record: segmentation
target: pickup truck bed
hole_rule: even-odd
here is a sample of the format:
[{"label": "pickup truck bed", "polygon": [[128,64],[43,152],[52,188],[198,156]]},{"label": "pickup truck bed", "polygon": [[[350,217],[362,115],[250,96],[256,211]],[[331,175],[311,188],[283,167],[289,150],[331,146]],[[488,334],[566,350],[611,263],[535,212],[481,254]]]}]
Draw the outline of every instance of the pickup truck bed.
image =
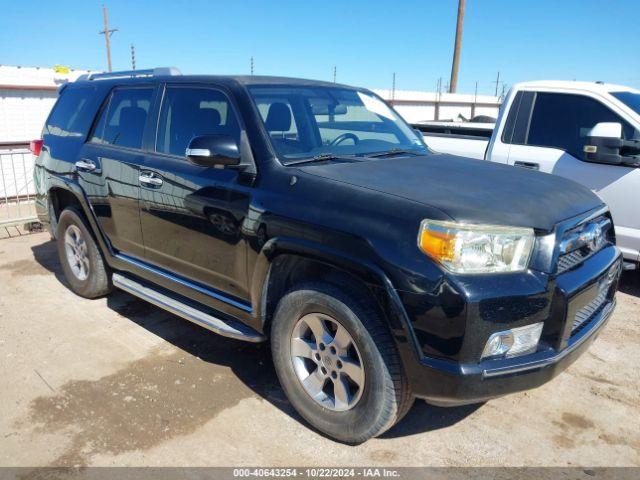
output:
[{"label": "pickup truck bed", "polygon": [[451,122],[420,122],[411,126],[416,129],[421,131],[426,142],[430,149],[436,152],[449,154],[483,160],[494,128],[494,123],[477,123],[467,122],[463,123]]}]

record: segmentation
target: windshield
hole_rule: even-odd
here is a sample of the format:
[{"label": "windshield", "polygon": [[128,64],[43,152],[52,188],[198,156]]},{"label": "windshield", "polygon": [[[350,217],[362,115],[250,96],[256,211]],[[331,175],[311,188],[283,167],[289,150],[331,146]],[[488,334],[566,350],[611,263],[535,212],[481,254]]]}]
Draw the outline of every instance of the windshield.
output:
[{"label": "windshield", "polygon": [[632,92],[626,91],[620,91],[618,92],[610,92],[611,95],[622,102],[637,113],[640,114],[640,94]]},{"label": "windshield", "polygon": [[399,150],[406,150],[417,153],[427,153],[422,141],[404,121],[378,97],[370,93],[340,87],[322,86],[292,86],[275,85],[249,87],[249,91],[257,107],[272,144],[278,156],[284,162],[321,156],[365,156],[371,154]]}]

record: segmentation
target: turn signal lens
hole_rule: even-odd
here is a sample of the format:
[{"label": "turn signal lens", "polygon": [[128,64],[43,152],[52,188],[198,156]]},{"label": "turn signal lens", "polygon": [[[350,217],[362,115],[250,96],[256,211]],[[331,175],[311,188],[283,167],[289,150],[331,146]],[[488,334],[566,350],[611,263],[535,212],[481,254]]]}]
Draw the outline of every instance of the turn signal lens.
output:
[{"label": "turn signal lens", "polygon": [[449,261],[453,260],[455,252],[455,235],[451,233],[425,229],[420,232],[419,245],[420,249],[425,253],[434,258]]}]

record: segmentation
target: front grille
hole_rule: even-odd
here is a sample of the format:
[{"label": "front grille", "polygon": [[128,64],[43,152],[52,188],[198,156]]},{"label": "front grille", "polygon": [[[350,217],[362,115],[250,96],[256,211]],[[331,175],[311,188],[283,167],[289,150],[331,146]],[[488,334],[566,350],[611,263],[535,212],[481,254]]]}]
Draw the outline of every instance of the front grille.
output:
[{"label": "front grille", "polygon": [[589,251],[585,252],[583,249],[579,249],[559,256],[558,263],[558,273],[561,273],[567,271],[576,266],[579,265],[593,253]]},{"label": "front grille", "polygon": [[[557,273],[562,273],[578,266],[609,243],[613,242],[613,231],[610,219],[606,215],[602,215],[587,222],[582,223],[564,233],[561,243],[560,249],[561,249],[557,264]],[[588,236],[593,233],[594,226],[599,232],[596,239]]]},{"label": "front grille", "polygon": [[591,320],[603,310],[608,301],[608,290],[610,289],[606,288],[598,294],[599,295],[582,308],[575,313],[571,335],[572,336],[579,332],[582,328],[588,325]]}]

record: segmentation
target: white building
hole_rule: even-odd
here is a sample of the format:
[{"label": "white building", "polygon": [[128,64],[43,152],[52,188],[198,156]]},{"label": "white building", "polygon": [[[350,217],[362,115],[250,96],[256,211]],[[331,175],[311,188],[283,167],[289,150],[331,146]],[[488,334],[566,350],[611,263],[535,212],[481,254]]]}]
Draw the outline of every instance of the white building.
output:
[{"label": "white building", "polygon": [[21,67],[0,65],[0,149],[4,149],[14,146],[23,145],[31,140],[39,138],[44,122],[57,98],[57,91],[60,85],[73,80],[87,71],[58,68]]},{"label": "white building", "polygon": [[454,120],[460,120],[460,115],[468,120],[480,115],[496,118],[501,101],[499,97],[485,95],[437,93],[418,91],[398,90],[392,91],[388,89],[374,89],[375,92],[387,101],[410,123],[414,123],[437,120],[441,121]]}]

